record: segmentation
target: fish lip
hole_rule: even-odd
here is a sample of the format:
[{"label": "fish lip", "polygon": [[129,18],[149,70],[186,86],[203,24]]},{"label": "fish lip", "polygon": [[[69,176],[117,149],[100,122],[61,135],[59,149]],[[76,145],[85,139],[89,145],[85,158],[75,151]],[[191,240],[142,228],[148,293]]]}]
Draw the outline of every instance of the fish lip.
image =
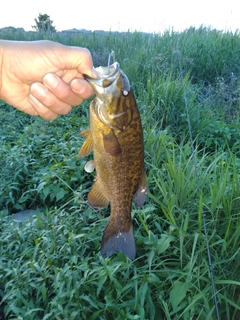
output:
[{"label": "fish lip", "polygon": [[106,66],[101,66],[97,68],[96,69],[98,77],[96,80],[96,78],[92,78],[85,75],[85,80],[89,82],[91,85],[96,95],[100,97],[104,100],[102,95],[115,94],[112,92],[116,91],[117,83],[121,78],[121,89],[123,96],[127,96],[131,88],[128,79],[124,73],[122,71],[118,62],[114,62],[112,65]]},{"label": "fish lip", "polygon": [[[117,100],[123,96],[126,97],[131,90],[129,82],[127,77],[120,68],[119,62],[115,62],[111,65],[107,66],[101,66],[96,69],[99,78],[91,78],[85,75],[85,78],[91,85],[95,94],[94,105],[94,109],[95,113],[101,122],[105,125],[114,130],[121,131],[125,130],[126,126],[122,123],[126,123],[126,119],[118,120],[118,119],[126,114],[126,110],[122,110],[115,112],[117,109],[115,104]],[[125,117],[128,119],[128,116]]]},{"label": "fish lip", "polygon": [[84,77],[91,85],[95,86],[104,87],[104,80],[106,80],[107,79],[110,84],[114,82],[118,76],[119,74],[120,66],[118,62],[114,62],[112,65],[103,67],[103,66],[98,67],[95,69],[97,73],[98,77],[99,78],[92,78],[88,76],[85,75]]}]

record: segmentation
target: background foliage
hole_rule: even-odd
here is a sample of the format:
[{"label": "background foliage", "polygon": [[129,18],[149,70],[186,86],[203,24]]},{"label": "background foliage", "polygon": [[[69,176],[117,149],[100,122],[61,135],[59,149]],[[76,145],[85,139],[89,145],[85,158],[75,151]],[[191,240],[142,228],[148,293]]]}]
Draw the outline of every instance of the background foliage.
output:
[{"label": "background foliage", "polygon": [[50,20],[50,16],[46,14],[43,14],[39,13],[38,17],[34,19],[36,25],[32,26],[33,29],[39,32],[55,32],[56,30],[54,26],[53,25],[53,20]]},{"label": "background foliage", "polygon": [[[136,97],[141,114],[144,129],[145,151],[145,163],[148,179],[148,199],[142,210],[132,209],[138,257],[132,262],[120,253],[104,260],[99,253],[101,236],[108,219],[109,211],[95,212],[87,204],[86,197],[93,180],[93,175],[84,173],[85,159],[79,159],[77,155],[83,141],[78,132],[88,127],[88,101],[73,110],[71,114],[50,122],[28,116],[1,102],[0,109],[1,126],[0,143],[0,202],[1,206],[0,235],[0,295],[6,319],[172,319],[217,319],[209,273],[209,265],[202,219],[202,208],[205,215],[210,248],[213,263],[219,311],[223,319],[232,320],[240,318],[240,263],[239,176],[240,156],[239,152],[240,44],[239,34],[226,33],[202,27],[198,29],[191,28],[181,33],[165,32],[162,36],[139,33],[110,33],[100,34],[26,33],[10,32],[0,36],[6,39],[26,40],[49,39],[71,45],[87,47],[92,53],[95,66],[107,64],[108,55],[113,49],[117,60],[128,76]],[[21,210],[39,208],[46,214],[18,227],[7,219],[9,215]],[[189,142],[188,113],[191,123],[194,145],[194,153]]]}]

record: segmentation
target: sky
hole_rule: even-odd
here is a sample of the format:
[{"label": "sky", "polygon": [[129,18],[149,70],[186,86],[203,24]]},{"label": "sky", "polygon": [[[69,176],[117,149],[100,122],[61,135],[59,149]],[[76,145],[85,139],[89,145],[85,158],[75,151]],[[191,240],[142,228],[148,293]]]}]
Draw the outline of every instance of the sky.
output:
[{"label": "sky", "polygon": [[134,0],[122,0],[118,1],[110,0],[68,0],[64,1],[54,0],[42,0],[38,1],[28,0],[6,0],[1,8],[0,13],[0,28],[11,26],[14,27],[22,27],[26,31],[33,30],[31,26],[35,24],[34,18],[38,17],[39,13],[48,14],[57,30],[58,31],[66,30],[75,28],[77,29],[115,31],[137,31],[161,33],[167,30],[179,31],[183,31],[191,26],[198,27],[202,25],[224,31],[229,30],[234,32],[240,29],[240,0],[229,0],[225,1],[217,0]]}]

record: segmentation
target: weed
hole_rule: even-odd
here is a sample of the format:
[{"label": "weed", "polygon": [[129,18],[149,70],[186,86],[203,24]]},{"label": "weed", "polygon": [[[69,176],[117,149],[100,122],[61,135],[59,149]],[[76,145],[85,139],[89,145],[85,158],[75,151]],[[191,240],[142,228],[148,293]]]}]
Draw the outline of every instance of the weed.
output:
[{"label": "weed", "polygon": [[[86,197],[94,177],[84,172],[85,159],[79,159],[77,155],[83,141],[78,132],[88,127],[88,100],[69,114],[50,123],[21,113],[0,101],[0,115],[2,122],[0,138],[0,233],[0,311],[4,310],[6,319],[43,320],[68,319],[128,319],[215,320],[215,306],[213,301],[205,236],[203,232],[202,211],[205,215],[221,318],[228,320],[240,319],[240,254],[239,245],[240,237],[239,208],[240,204],[239,167],[239,85],[240,73],[239,53],[240,45],[239,34],[225,33],[201,27],[197,29],[191,28],[181,33],[167,32],[161,36],[139,33],[125,33],[87,34],[35,33],[9,32],[0,36],[5,39],[28,40],[49,39],[69,45],[83,46],[90,49],[95,65],[106,65],[108,54],[114,49],[116,58],[128,76],[137,100],[143,123],[145,147],[145,162],[148,184],[148,198],[144,208],[132,210],[138,257],[132,262],[121,253],[104,260],[99,253],[101,236],[108,220],[108,209],[102,212],[94,211],[87,204]],[[22,224],[18,227],[9,221],[8,215],[18,211],[38,207],[43,208],[44,216]],[[194,157],[190,144],[185,105],[187,100],[194,141]],[[195,164],[199,174],[199,182],[196,178]]]}]

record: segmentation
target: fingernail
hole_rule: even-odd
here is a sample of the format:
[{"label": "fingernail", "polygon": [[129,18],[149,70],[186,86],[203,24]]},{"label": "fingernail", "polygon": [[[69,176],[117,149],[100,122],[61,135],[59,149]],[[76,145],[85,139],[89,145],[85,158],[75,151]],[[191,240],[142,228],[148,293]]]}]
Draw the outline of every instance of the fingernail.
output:
[{"label": "fingernail", "polygon": [[43,79],[43,83],[47,86],[51,88],[56,88],[58,85],[58,79],[52,74],[46,74]]}]

